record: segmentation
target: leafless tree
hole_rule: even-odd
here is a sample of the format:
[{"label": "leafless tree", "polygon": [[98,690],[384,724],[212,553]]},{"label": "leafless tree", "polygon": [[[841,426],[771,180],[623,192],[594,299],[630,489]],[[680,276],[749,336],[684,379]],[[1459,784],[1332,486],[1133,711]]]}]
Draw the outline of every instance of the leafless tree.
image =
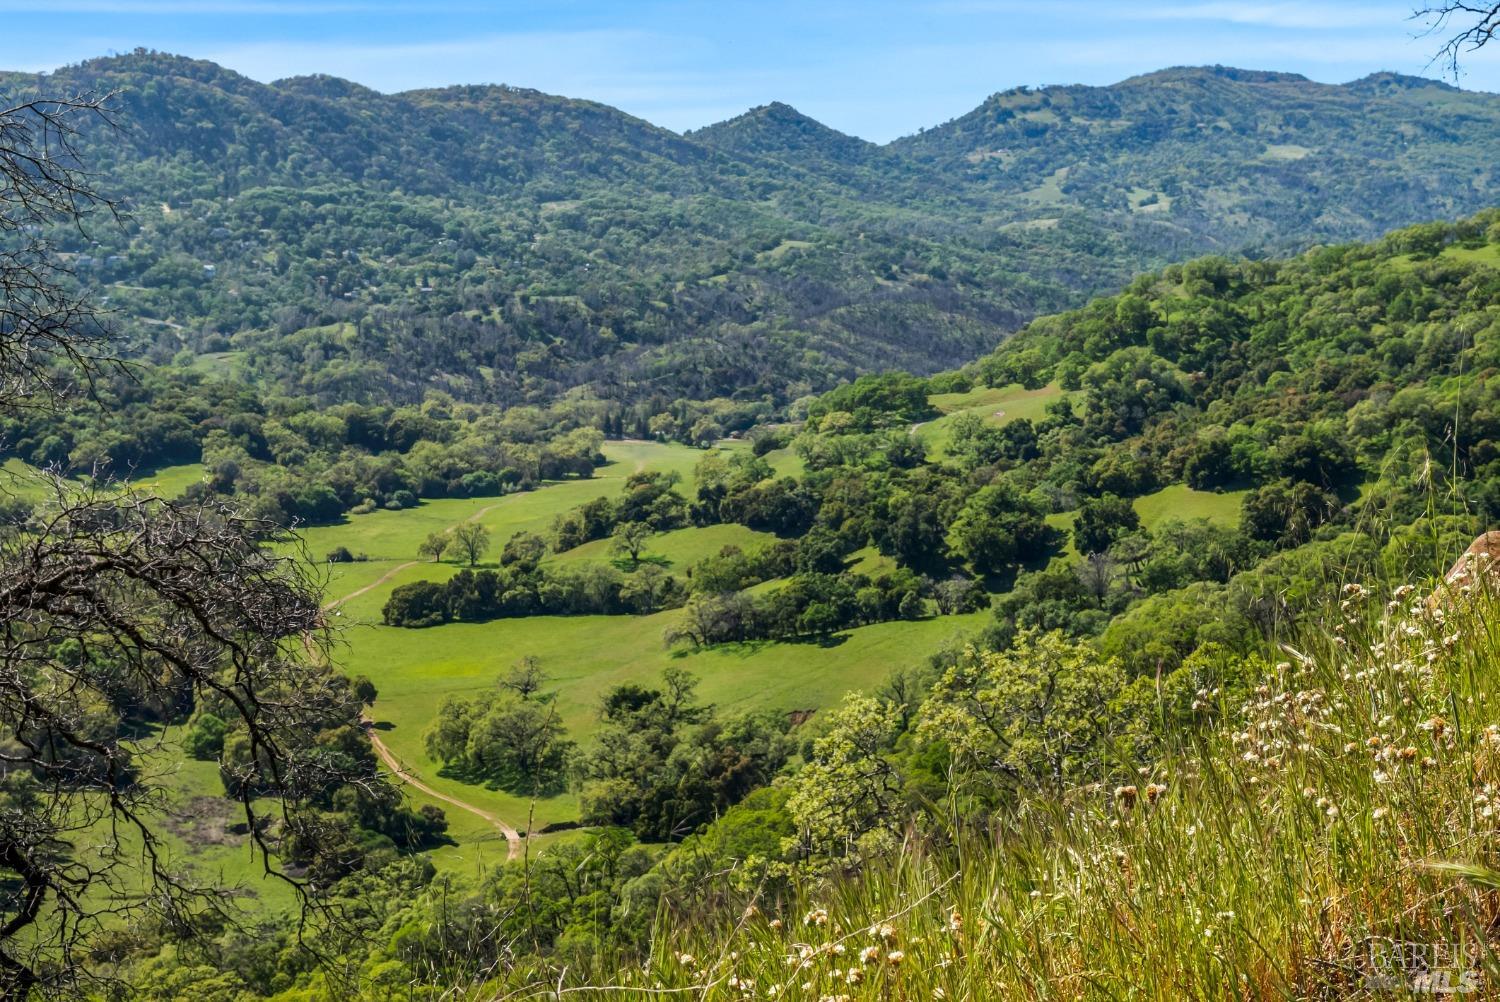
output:
[{"label": "leafless tree", "polygon": [[[32,486],[30,505],[5,504],[0,522],[0,1000],[79,992],[88,973],[84,957],[95,932],[152,922],[186,934],[208,913],[225,911],[223,889],[199,885],[188,876],[163,835],[175,749],[167,748],[164,725],[207,705],[230,726],[220,772],[241,804],[250,838],[267,872],[289,880],[311,904],[317,877],[293,877],[274,855],[294,844],[304,858],[315,855],[326,828],[321,810],[335,791],[353,787],[385,799],[368,746],[356,740],[360,701],[328,666],[318,587],[304,558],[272,552],[276,528],[243,519],[225,505],[174,505],[112,485],[81,486],[44,474]],[[82,120],[108,118],[103,100],[30,100],[0,111],[0,411],[57,405],[90,386],[103,371],[117,368],[100,314],[77,292],[46,239],[50,227],[81,224],[92,213],[116,208],[96,191],[74,148]],[[276,817],[262,817],[262,802],[277,803]]]},{"label": "leafless tree", "polygon": [[1115,583],[1117,575],[1117,564],[1114,558],[1105,552],[1088,553],[1076,567],[1076,573],[1087,591],[1095,598],[1097,604],[1102,607],[1109,595]]},{"label": "leafless tree", "polygon": [[[272,855],[280,838],[315,839],[316,814],[301,812],[350,782],[381,796],[370,759],[338,753],[325,737],[358,725],[359,702],[342,679],[320,667],[323,644],[316,586],[303,559],[275,555],[263,544],[269,527],[244,521],[224,506],[169,506],[149,497],[75,488],[56,480],[52,497],[24,522],[5,526],[0,541],[0,784],[0,867],[9,879],[0,884],[0,998],[23,998],[35,988],[66,987],[79,975],[76,952],[106,917],[148,912],[178,929],[190,929],[196,911],[219,908],[219,894],[184,877],[158,829],[169,808],[170,766],[180,756],[151,725],[179,718],[195,705],[207,705],[232,723],[236,752],[227,751],[221,767],[268,873],[282,875]],[[269,826],[256,803],[264,794],[279,798],[281,816]]]},{"label": "leafless tree", "polygon": [[110,124],[106,100],[85,95],[56,100],[32,99],[0,109],[0,407],[52,403],[72,393],[79,381],[90,385],[101,371],[121,365],[108,352],[108,333],[99,311],[85,298],[73,294],[68,286],[69,275],[47,238],[48,229],[61,224],[81,227],[94,213],[117,214],[117,204],[99,193],[78,155],[79,125],[89,120]]},{"label": "leafless tree", "polygon": [[1500,29],[1500,4],[1451,2],[1427,4],[1415,9],[1412,18],[1425,24],[1424,34],[1443,39],[1441,46],[1433,58],[1433,63],[1440,63],[1451,77],[1458,77],[1462,56],[1480,50],[1491,41]]}]

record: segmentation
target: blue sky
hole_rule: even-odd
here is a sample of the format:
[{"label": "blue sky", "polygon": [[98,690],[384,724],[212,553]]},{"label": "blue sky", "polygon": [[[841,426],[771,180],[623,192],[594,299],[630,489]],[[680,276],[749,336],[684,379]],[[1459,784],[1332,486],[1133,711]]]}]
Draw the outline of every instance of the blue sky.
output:
[{"label": "blue sky", "polygon": [[[1429,61],[1437,43],[1410,20],[1411,2],[1183,0],[1128,2],[954,0],[896,3],[883,0],[760,0],[591,2],[580,0],[451,3],[390,0],[0,0],[5,29],[3,69],[44,70],[89,57],[144,46],[213,60],[262,81],[317,71],[345,77],[384,91],[457,83],[505,83],[602,101],[677,131],[701,126],[773,100],[785,101],[831,126],[880,142],[962,114],[996,91],[1023,84],[1107,83],[1164,66],[1213,63],[1299,72],[1320,81],[1343,82],[1380,69],[1438,76]],[[1499,44],[1468,60],[1462,86],[1500,92]]]}]

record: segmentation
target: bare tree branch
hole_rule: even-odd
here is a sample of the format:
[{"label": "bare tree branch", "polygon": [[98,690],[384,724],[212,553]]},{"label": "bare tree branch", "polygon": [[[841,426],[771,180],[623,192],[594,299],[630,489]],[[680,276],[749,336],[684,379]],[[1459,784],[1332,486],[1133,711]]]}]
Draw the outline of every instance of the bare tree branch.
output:
[{"label": "bare tree branch", "polygon": [[1500,4],[1449,2],[1424,5],[1414,10],[1412,19],[1425,22],[1424,36],[1436,36],[1445,39],[1429,64],[1435,63],[1443,65],[1445,74],[1455,79],[1459,76],[1461,57],[1482,48],[1492,40],[1500,29]]},{"label": "bare tree branch", "polygon": [[[272,527],[243,520],[225,506],[172,506],[144,496],[75,488],[54,479],[52,499],[25,523],[0,528],[0,864],[16,879],[0,882],[0,998],[24,998],[32,989],[63,985],[78,976],[77,950],[103,918],[151,914],[175,927],[190,928],[199,912],[224,910],[222,895],[187,879],[158,830],[169,804],[162,764],[180,756],[151,725],[181,718],[190,707],[209,705],[232,724],[236,751],[226,750],[222,766],[226,784],[237,796],[264,870],[311,894],[316,880],[292,877],[274,855],[321,839],[321,814],[334,791],[354,784],[376,799],[387,796],[371,755],[347,752],[338,737],[357,733],[361,704],[340,676],[316,665],[327,655],[317,587],[305,558],[275,555],[265,544]],[[279,806],[275,821],[261,816],[256,799],[270,794]]]},{"label": "bare tree branch", "polygon": [[48,239],[49,230],[62,224],[82,229],[89,217],[100,212],[117,220],[120,207],[96,189],[95,180],[79,160],[77,145],[80,124],[91,119],[112,127],[107,98],[82,95],[54,100],[32,99],[0,109],[0,407],[55,403],[82,386],[91,390],[97,374],[123,366],[107,352],[110,334],[102,312],[73,289],[72,275]]}]

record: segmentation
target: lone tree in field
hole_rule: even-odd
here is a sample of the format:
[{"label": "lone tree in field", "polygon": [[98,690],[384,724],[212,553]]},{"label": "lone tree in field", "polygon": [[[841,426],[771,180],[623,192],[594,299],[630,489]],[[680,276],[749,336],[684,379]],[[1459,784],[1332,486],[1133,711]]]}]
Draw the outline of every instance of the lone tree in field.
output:
[{"label": "lone tree in field", "polygon": [[[134,493],[71,486],[60,478],[39,475],[37,507],[0,518],[0,970],[0,1000],[86,992],[87,961],[96,933],[118,928],[214,929],[228,919],[221,891],[192,882],[162,837],[165,798],[181,748],[166,748],[165,723],[180,722],[198,710],[225,724],[224,779],[240,802],[250,838],[266,870],[296,885],[306,905],[314,900],[308,886],[282,874],[271,853],[295,843],[309,864],[332,835],[316,806],[352,784],[362,796],[386,798],[373,757],[357,738],[359,700],[327,666],[318,588],[304,560],[266,547],[279,537],[275,527],[242,518],[226,505],[169,503]],[[82,97],[0,106],[0,417],[24,407],[82,406],[126,372],[108,353],[108,330],[87,300],[75,294],[45,237],[48,228],[114,212],[76,156],[79,128],[109,128],[103,101]],[[277,806],[275,828],[261,817],[268,795]]]},{"label": "lone tree in field", "polygon": [[489,550],[491,543],[491,532],[479,523],[467,522],[452,530],[453,543],[466,559],[470,567],[476,565]]},{"label": "lone tree in field", "polygon": [[429,534],[418,547],[417,552],[419,556],[431,558],[433,562],[441,562],[443,554],[454,544],[453,536],[447,531],[438,531]]},{"label": "lone tree in field", "polygon": [[508,673],[499,680],[498,684],[501,689],[513,692],[522,699],[529,699],[540,692],[547,681],[547,677],[536,657],[528,655],[515,664]]},{"label": "lone tree in field", "polygon": [[651,527],[643,522],[622,522],[614,529],[611,539],[611,551],[619,555],[628,556],[633,567],[639,564],[647,542],[653,534]]}]

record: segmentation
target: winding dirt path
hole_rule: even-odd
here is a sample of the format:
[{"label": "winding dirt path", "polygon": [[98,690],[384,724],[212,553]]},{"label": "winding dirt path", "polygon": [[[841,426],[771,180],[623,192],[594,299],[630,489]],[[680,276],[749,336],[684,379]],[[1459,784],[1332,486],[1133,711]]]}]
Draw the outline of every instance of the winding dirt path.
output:
[{"label": "winding dirt path", "polygon": [[[332,611],[352,600],[363,595],[384,584],[398,574],[422,561],[411,560],[399,564],[391,568],[374,581],[341,597],[328,601],[321,607],[322,611]],[[467,522],[475,522],[499,506],[499,501],[480,509],[460,522],[445,528],[444,532],[450,531]]]},{"label": "winding dirt path", "polygon": [[417,564],[419,561],[408,561],[393,567],[373,582],[341,597],[328,601],[320,609],[325,612],[334,610],[346,603],[384,584],[397,574]]},{"label": "winding dirt path", "polygon": [[519,859],[521,851],[521,837],[517,830],[495,815],[467,802],[440,792],[424,782],[414,773],[406,769],[380,738],[372,720],[365,718],[362,722],[367,736],[380,759],[398,779],[429,796],[481,818],[498,830],[507,841],[507,860]]},{"label": "winding dirt path", "polygon": [[[366,716],[361,721],[364,730],[379,758],[398,779],[429,796],[480,818],[500,832],[507,842],[507,860],[517,860],[521,854],[521,836],[517,830],[496,815],[468,802],[441,792],[428,785],[414,772],[404,767],[381,739],[375,727],[375,721]],[[374,581],[343,596],[329,601],[322,606],[322,611],[331,611],[387,582],[396,575],[421,561],[411,560],[394,566]],[[460,522],[448,527],[443,531],[450,531],[465,522],[474,522],[499,506],[497,502],[480,509]]]}]

